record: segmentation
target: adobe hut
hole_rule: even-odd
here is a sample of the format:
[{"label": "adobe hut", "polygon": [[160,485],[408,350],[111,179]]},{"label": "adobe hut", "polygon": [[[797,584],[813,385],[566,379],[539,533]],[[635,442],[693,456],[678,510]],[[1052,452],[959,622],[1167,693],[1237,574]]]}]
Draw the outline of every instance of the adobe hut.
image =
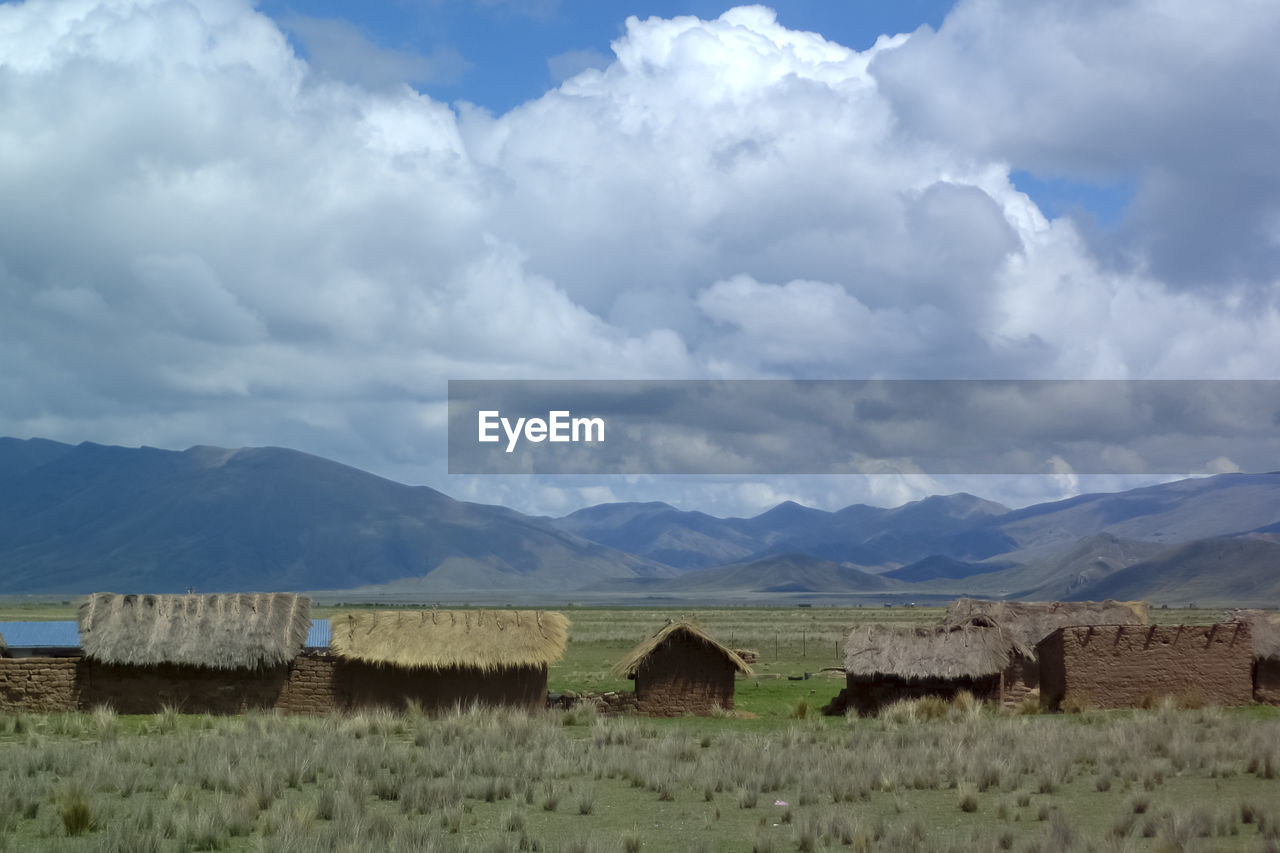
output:
[{"label": "adobe hut", "polygon": [[852,630],[845,643],[846,688],[823,711],[829,715],[854,710],[861,716],[874,716],[883,707],[897,700],[934,696],[950,700],[961,691],[968,691],[981,700],[1000,701],[1001,675],[1010,660],[1010,642],[999,628],[983,625],[963,625],[929,628],[877,625],[866,625]]},{"label": "adobe hut", "polygon": [[1253,696],[1252,667],[1253,645],[1248,621],[1192,626],[1076,626],[1060,628],[1038,644],[1042,708],[1054,709],[1067,705],[1108,709],[1142,707],[1165,695],[1200,703],[1224,706],[1249,704]]},{"label": "adobe hut", "polygon": [[279,705],[289,682],[290,663],[301,651],[310,626],[309,599],[293,594],[161,595],[123,595],[100,593],[89,596],[78,610],[78,627],[84,658],[76,663],[76,687],[79,705],[88,707],[107,703],[121,713],[153,713],[168,705],[189,713],[237,713],[249,708],[271,708]]},{"label": "adobe hut", "polygon": [[637,713],[652,716],[710,715],[715,707],[731,711],[734,706],[735,678],[738,673],[749,676],[754,674],[749,665],[735,652],[715,641],[690,622],[675,622],[667,625],[635,648],[612,668],[614,673],[634,680]]},{"label": "adobe hut", "polygon": [[1112,600],[1100,602],[1044,602],[996,601],[961,598],[949,604],[942,620],[943,627],[971,624],[995,626],[1003,630],[1011,644],[1009,662],[1002,674],[1001,703],[1008,707],[1015,707],[1027,697],[1039,695],[1040,687],[1040,670],[1037,658],[1037,645],[1060,627],[1098,625],[1147,625],[1149,607],[1146,602],[1119,602]]},{"label": "adobe hut", "polygon": [[1229,621],[1249,623],[1251,629],[1253,662],[1252,670],[1254,699],[1259,703],[1280,704],[1280,612],[1256,610],[1235,610],[1228,613]]},{"label": "adobe hut", "polygon": [[332,673],[333,701],[339,707],[387,706],[400,709],[410,700],[431,713],[474,704],[540,709],[546,706],[548,665],[561,657],[568,640],[569,620],[561,613],[536,611],[354,611],[330,617],[330,650],[335,659]]}]

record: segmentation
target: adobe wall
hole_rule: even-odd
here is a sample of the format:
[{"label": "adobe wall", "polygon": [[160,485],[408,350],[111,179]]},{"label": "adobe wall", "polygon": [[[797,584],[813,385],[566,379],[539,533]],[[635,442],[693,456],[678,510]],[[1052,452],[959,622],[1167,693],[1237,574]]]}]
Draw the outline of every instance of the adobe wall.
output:
[{"label": "adobe wall", "polygon": [[415,700],[427,713],[444,713],[459,705],[465,707],[475,702],[488,706],[523,707],[532,710],[544,709],[546,705],[547,670],[545,666],[513,668],[486,672],[477,669],[429,670],[411,670],[332,659],[332,692],[335,706],[342,710],[383,706],[402,711],[409,699]]},{"label": "adobe wall", "polygon": [[967,690],[979,699],[995,702],[1000,699],[1000,675],[995,675],[978,679],[905,679],[894,676],[867,676],[848,674],[845,689],[833,702],[831,713],[844,713],[852,710],[863,716],[875,716],[885,706],[900,700],[912,700],[930,696],[937,696],[949,701],[962,690]]},{"label": "adobe wall", "polygon": [[45,713],[75,711],[79,706],[79,692],[77,674],[79,658],[35,658],[0,658],[0,712],[10,713],[21,712]]},{"label": "adobe wall", "polygon": [[303,653],[289,665],[257,670],[220,670],[171,665],[144,667],[107,665],[80,658],[0,658],[0,712],[45,712],[87,710],[105,704],[124,714],[155,714],[167,705],[186,713],[236,714],[253,709],[276,709],[289,714],[313,714],[382,706],[403,711],[409,698],[416,699],[426,712],[445,712],[457,704],[479,703],[540,709],[546,706],[546,666],[482,673],[475,670],[438,672],[380,667],[339,660],[327,654]]},{"label": "adobe wall", "polygon": [[1280,705],[1280,659],[1268,658],[1257,660],[1254,665],[1254,698],[1257,702],[1276,705]]},{"label": "adobe wall", "polygon": [[1196,626],[1088,626],[1060,628],[1037,647],[1041,666],[1041,704],[1055,709],[1069,696],[1098,708],[1135,708],[1152,698],[1166,695],[1195,697],[1207,704],[1225,706],[1249,704],[1253,696],[1251,636],[1247,622]]},{"label": "adobe wall", "polygon": [[644,715],[668,717],[689,714],[704,716],[712,713],[713,705],[725,710],[733,710],[736,668],[724,656],[700,642],[678,634],[673,634],[653,651],[636,672],[635,700],[637,712]]},{"label": "adobe wall", "polygon": [[82,659],[79,668],[80,705],[85,709],[107,704],[120,714],[154,714],[169,706],[185,713],[235,714],[251,710],[268,710],[279,706],[289,681],[289,667],[285,665],[261,669],[240,669],[226,670],[168,664],[144,667],[113,665]]}]

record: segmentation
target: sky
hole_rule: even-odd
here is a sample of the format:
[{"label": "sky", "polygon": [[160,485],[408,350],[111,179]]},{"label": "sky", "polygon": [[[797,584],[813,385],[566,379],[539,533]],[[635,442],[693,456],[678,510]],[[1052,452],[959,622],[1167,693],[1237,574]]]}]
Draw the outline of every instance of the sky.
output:
[{"label": "sky", "polygon": [[[1030,4],[1015,0],[788,2],[765,6],[541,0],[433,0],[368,4],[139,0],[28,0],[0,6],[0,435],[160,447],[273,445],[293,447],[462,498],[555,515],[601,500],[661,500],[718,514],[753,514],[785,498],[829,509],[860,501],[884,505],[961,489],[1013,505],[1138,482],[1047,467],[1043,476],[467,477],[446,474],[445,397],[448,379],[1280,379],[1280,55],[1280,4],[1251,0],[1222,5],[1163,0]],[[1215,456],[1198,473],[1231,469]]]}]

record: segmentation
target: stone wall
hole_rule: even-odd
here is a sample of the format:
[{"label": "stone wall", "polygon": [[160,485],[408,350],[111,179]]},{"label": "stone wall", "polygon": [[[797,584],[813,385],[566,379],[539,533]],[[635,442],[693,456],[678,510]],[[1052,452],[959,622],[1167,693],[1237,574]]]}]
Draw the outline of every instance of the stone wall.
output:
[{"label": "stone wall", "polygon": [[13,713],[22,711],[40,713],[73,711],[80,707],[78,677],[79,658],[0,658],[0,712]]},{"label": "stone wall", "polygon": [[382,667],[340,660],[329,655],[303,653],[289,665],[256,670],[219,670],[179,666],[131,667],[101,664],[82,658],[40,658],[0,659],[0,711],[42,712],[87,710],[99,705],[109,705],[121,714],[151,714],[169,705],[185,713],[233,714],[256,709],[302,714],[381,707],[403,710],[412,698],[427,712],[441,712],[477,701],[483,704],[541,709],[546,705],[546,667],[530,667],[489,672],[455,670],[440,672]]},{"label": "stone wall", "polygon": [[1257,702],[1275,705],[1280,705],[1280,661],[1274,658],[1258,659],[1254,665],[1254,698]]},{"label": "stone wall", "polygon": [[636,672],[636,707],[638,713],[651,716],[711,715],[713,706],[726,710],[733,710],[736,667],[721,654],[701,642],[679,634],[672,634],[647,657]]},{"label": "stone wall", "polygon": [[1045,708],[1059,708],[1065,701],[1101,708],[1134,708],[1164,695],[1193,698],[1206,704],[1225,706],[1249,704],[1253,696],[1251,636],[1247,622],[1196,626],[1104,626],[1060,628],[1038,645],[1042,703]]}]

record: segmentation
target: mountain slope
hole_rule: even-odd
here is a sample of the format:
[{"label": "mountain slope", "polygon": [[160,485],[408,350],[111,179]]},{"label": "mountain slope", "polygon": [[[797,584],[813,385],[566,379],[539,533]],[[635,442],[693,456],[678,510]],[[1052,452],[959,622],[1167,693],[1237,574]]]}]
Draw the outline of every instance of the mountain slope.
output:
[{"label": "mountain slope", "polygon": [[[319,457],[279,448],[228,449],[199,447],[179,452],[82,444],[46,462],[0,482],[0,560],[6,592],[117,590],[178,591],[194,586],[202,591],[348,588],[426,575],[428,588],[455,589],[470,583],[499,588],[574,588],[606,577],[656,577],[674,573],[667,567],[592,543],[505,508],[458,502],[430,488],[405,486]],[[430,577],[440,565],[461,562],[471,570]]]},{"label": "mountain slope", "polygon": [[1280,598],[1280,544],[1265,538],[1241,536],[1202,539],[1169,549],[1155,558],[1128,566],[1076,591],[1072,597],[1079,600],[1146,598],[1156,602],[1248,605],[1274,603]]}]

